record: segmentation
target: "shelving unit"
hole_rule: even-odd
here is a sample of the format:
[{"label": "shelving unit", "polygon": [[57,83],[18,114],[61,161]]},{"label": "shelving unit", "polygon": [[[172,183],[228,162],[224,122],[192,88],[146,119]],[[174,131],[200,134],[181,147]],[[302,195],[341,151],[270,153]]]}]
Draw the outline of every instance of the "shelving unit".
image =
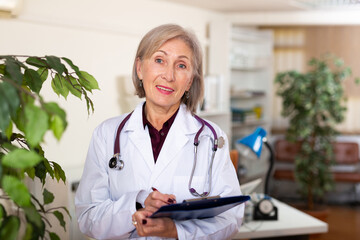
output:
[{"label": "shelving unit", "polygon": [[[272,31],[268,30],[259,30],[255,28],[243,28],[237,27],[226,21],[216,21],[209,24],[208,75],[221,76],[219,93],[216,107],[208,109],[204,112],[200,112],[200,115],[218,124],[227,133],[231,149],[236,148],[235,140],[250,134],[259,126],[263,127],[269,134],[271,125],[271,111],[273,92],[273,40]],[[265,149],[261,155],[261,159],[253,159],[239,156],[239,165],[244,166],[238,172],[240,182],[245,182],[252,179],[265,176],[268,164],[268,153]],[[231,112],[243,113],[245,117],[235,116]]]},{"label": "shelving unit", "polygon": [[258,126],[263,127],[269,134],[271,125],[271,108],[273,77],[273,66],[272,61],[273,57],[273,39],[272,32],[268,30],[260,30],[252,28],[245,28],[233,26],[231,28],[229,62],[230,60],[230,105],[232,112],[232,141],[234,145],[236,140],[251,133]]}]

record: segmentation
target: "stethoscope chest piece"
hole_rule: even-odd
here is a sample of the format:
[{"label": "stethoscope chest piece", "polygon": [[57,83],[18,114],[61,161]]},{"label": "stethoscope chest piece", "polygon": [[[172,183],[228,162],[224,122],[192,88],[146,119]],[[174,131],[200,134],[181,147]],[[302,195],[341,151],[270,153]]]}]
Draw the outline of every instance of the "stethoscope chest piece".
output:
[{"label": "stethoscope chest piece", "polygon": [[118,170],[122,170],[124,167],[124,161],[120,159],[120,158],[119,154],[115,154],[110,160],[109,163],[109,167],[113,169],[114,168]]}]

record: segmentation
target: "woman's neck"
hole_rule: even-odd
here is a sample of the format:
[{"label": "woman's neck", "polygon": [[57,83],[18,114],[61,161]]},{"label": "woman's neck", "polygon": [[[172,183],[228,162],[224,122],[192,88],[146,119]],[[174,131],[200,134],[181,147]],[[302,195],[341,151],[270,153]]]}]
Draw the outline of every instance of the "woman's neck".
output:
[{"label": "woman's neck", "polygon": [[158,131],[162,129],[164,123],[176,112],[180,105],[181,104],[171,106],[168,108],[153,106],[146,103],[145,108],[145,113],[147,120],[151,123],[154,128],[158,130]]}]

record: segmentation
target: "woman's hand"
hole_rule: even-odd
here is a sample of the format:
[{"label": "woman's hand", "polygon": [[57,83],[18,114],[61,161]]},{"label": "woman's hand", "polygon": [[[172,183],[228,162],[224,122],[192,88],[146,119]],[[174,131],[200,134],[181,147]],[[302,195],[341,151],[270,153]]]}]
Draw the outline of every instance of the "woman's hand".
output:
[{"label": "woman's hand", "polygon": [[176,199],[174,195],[170,194],[164,194],[156,190],[152,191],[145,200],[144,203],[146,212],[147,211],[153,213],[157,211],[160,207],[165,205],[172,204],[176,203]]},{"label": "woman's hand", "polygon": [[169,218],[150,218],[148,217],[152,215],[152,212],[145,210],[147,209],[143,209],[138,211],[133,214],[132,219],[133,223],[136,228],[137,232],[139,236],[155,236],[169,238],[177,238],[177,231],[176,226],[173,220]]}]

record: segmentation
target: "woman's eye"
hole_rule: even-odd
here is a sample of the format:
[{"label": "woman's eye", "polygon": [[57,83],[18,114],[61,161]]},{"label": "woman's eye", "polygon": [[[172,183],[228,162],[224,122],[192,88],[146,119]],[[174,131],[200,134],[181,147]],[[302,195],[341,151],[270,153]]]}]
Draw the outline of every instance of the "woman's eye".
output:
[{"label": "woman's eye", "polygon": [[184,64],[179,64],[179,68],[186,69],[186,65]]},{"label": "woman's eye", "polygon": [[161,59],[155,59],[155,62],[158,63],[163,63],[163,60]]}]

